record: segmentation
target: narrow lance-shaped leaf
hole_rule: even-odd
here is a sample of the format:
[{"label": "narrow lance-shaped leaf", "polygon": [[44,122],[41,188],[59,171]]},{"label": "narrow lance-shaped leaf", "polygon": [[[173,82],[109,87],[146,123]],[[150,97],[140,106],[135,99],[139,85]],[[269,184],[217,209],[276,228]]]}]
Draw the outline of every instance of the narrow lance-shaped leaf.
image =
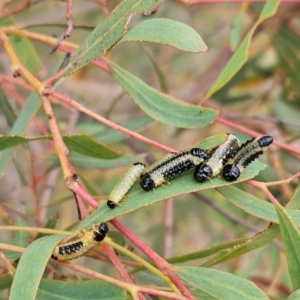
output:
[{"label": "narrow lance-shaped leaf", "polygon": [[281,236],[284,243],[285,249],[288,265],[289,272],[294,290],[300,289],[300,282],[299,278],[300,270],[300,236],[298,230],[293,222],[283,207],[277,205],[275,206],[280,222],[280,226]]},{"label": "narrow lance-shaped leaf", "polygon": [[[80,228],[87,228],[93,224],[106,221],[135,210],[139,208],[147,206],[163,200],[172,197],[198,191],[221,186],[231,184],[223,179],[215,177],[210,181],[205,182],[200,184],[194,180],[191,170],[176,178],[171,181],[171,185],[169,185],[165,188],[161,186],[157,188],[155,193],[151,192],[144,192],[137,182],[131,189],[120,206],[114,209],[110,209],[105,205],[102,206],[95,211],[86,219],[80,224]],[[266,166],[258,161],[249,166],[239,179],[243,181],[255,176],[259,171]]]},{"label": "narrow lance-shaped leaf", "polygon": [[105,18],[93,31],[81,45],[73,54],[70,62],[68,66],[62,74],[61,77],[67,76],[78,70],[106,52],[122,38],[127,31],[127,26],[132,16],[142,13],[147,14],[156,9],[163,0],[123,0],[110,15]]},{"label": "narrow lance-shaped leaf", "polygon": [[187,25],[183,23],[167,19],[159,18],[161,19],[153,19],[144,21],[134,27],[121,39],[119,43],[131,41],[143,41],[162,44],[171,46],[184,51],[196,53],[207,51],[208,49],[202,39],[196,31]]},{"label": "narrow lance-shaped leaf", "polygon": [[[122,155],[118,153],[109,148],[105,145],[93,139],[86,135],[70,135],[66,136],[62,136],[64,141],[69,150],[91,157],[103,159],[113,159],[118,158]],[[19,136],[15,135],[13,136],[0,136],[0,151],[24,143],[37,140],[52,140],[52,136],[43,136],[28,138],[30,137]]]},{"label": "narrow lance-shaped leaf", "polygon": [[215,299],[224,300],[242,299],[245,300],[267,300],[269,299],[266,294],[255,285],[251,282],[245,279],[236,276],[232,274],[210,269],[193,267],[175,267],[174,270],[177,275],[188,283],[194,287],[203,291],[209,295],[215,297]]},{"label": "narrow lance-shaped leaf", "polygon": [[112,62],[107,60],[107,61],[114,77],[140,108],[147,114],[154,119],[166,124],[182,128],[194,128],[207,125],[213,121],[217,114],[217,112],[211,109],[192,105],[185,105],[176,101],[170,97],[161,93],[149,86],[141,80]]},{"label": "narrow lance-shaped leaf", "polygon": [[[250,214],[259,218],[276,223],[279,223],[279,220],[276,211],[274,207],[271,203],[262,200],[231,185],[232,186],[221,187],[217,190],[228,200],[233,204]],[[295,209],[287,209],[288,213],[295,223],[300,227],[300,211]]]},{"label": "narrow lance-shaped leaf", "polygon": [[209,98],[217,91],[223,87],[238,71],[244,64],[247,60],[248,56],[248,49],[251,39],[256,28],[265,20],[270,17],[274,15],[276,11],[280,1],[278,0],[268,0],[264,6],[263,11],[262,11],[258,20],[251,29],[246,36],[243,41],[220,74],[205,96],[205,98]]},{"label": "narrow lance-shaped leaf", "polygon": [[[247,253],[251,251],[261,247],[267,244],[280,233],[280,229],[279,225],[275,224],[271,224],[268,228],[256,235],[250,238],[246,241],[240,244],[230,248],[222,250],[220,252],[201,263],[200,266],[209,267],[236,257],[240,256],[245,253]],[[297,189],[290,200],[287,205],[288,208],[294,209],[299,208],[300,189],[300,185],[298,185]]]},{"label": "narrow lance-shaped leaf", "polygon": [[219,251],[217,254],[209,258],[200,264],[201,267],[208,267],[224,262],[233,258],[238,257],[253,250],[257,249],[267,244],[279,234],[280,230],[279,225],[273,224],[267,228],[263,231],[250,238],[246,241],[240,244],[230,248]]},{"label": "narrow lance-shaped leaf", "polygon": [[[50,236],[43,237],[35,241],[28,246],[22,256],[19,262],[18,266],[12,285],[10,295],[10,300],[23,300],[25,299],[30,300],[36,299],[36,295],[40,281],[43,275],[50,256],[51,256],[52,250],[57,243],[65,237],[64,235],[56,235]],[[30,284],[24,284],[24,279],[30,279]],[[33,264],[33,259],[34,261],[34,267]]]}]

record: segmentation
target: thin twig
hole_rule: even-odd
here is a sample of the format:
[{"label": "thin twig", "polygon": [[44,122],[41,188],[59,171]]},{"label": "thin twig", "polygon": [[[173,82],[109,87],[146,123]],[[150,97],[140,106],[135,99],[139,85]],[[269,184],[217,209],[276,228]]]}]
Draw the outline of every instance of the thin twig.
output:
[{"label": "thin twig", "polygon": [[66,18],[68,25],[65,31],[58,37],[57,42],[51,51],[50,54],[54,53],[58,48],[64,39],[70,37],[73,31],[72,11],[73,1],[73,0],[67,0],[67,9]]}]

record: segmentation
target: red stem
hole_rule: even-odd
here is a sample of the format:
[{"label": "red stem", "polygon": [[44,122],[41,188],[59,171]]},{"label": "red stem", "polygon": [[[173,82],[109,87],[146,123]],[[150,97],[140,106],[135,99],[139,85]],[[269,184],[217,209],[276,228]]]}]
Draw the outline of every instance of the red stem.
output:
[{"label": "red stem", "polygon": [[[114,265],[124,280],[126,282],[135,284],[134,283],[134,282],[127,272],[125,271],[116,254],[109,246],[104,243],[102,243],[103,248],[106,253],[111,261]],[[140,294],[138,294],[139,299],[142,300],[146,300],[146,298],[144,295]]]},{"label": "red stem", "polygon": [[156,264],[157,268],[166,275],[168,276],[173,283],[180,291],[183,295],[189,299],[195,299],[188,289],[186,288],[177,276],[171,269],[172,269],[172,265],[169,264],[154,251],[148,246],[143,242],[138,239],[135,235],[122,224],[118,221],[115,219],[111,220],[110,219],[110,223],[124,235],[129,240],[137,247]]}]

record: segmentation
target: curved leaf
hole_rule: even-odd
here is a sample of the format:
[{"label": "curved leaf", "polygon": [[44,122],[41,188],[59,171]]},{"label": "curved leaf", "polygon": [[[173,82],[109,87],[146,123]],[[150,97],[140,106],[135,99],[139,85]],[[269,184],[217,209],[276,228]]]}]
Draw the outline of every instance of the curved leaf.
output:
[{"label": "curved leaf", "polygon": [[[142,207],[147,206],[171,197],[207,189],[219,187],[225,185],[233,184],[217,177],[213,178],[211,182],[198,183],[193,178],[192,172],[190,171],[172,180],[171,184],[165,187],[158,187],[155,192],[144,192],[137,182],[131,189],[124,200],[120,205],[114,209],[109,209],[105,204],[96,210],[86,219],[80,224],[80,228],[87,228],[93,224],[109,220]],[[259,171],[265,168],[265,165],[258,161],[249,166],[245,171],[240,178],[240,181],[245,181],[257,175]]]},{"label": "curved leaf", "polygon": [[[109,148],[105,145],[90,137],[86,135],[69,135],[67,136],[63,136],[63,139],[68,149],[75,152],[91,157],[103,159],[113,159],[118,158],[122,155],[115,152]],[[31,141],[40,140],[52,140],[52,136],[45,136],[33,137],[31,138],[22,136],[14,135],[9,136],[0,136],[0,151],[17,145]]]},{"label": "curved leaf", "polygon": [[285,248],[287,259],[289,272],[294,290],[300,289],[299,273],[300,275],[300,255],[299,251],[300,247],[300,236],[298,230],[293,222],[287,213],[284,208],[279,205],[275,206],[277,212],[280,223],[280,227],[281,235]]},{"label": "curved leaf", "polygon": [[230,248],[219,251],[217,254],[209,258],[200,264],[201,267],[209,267],[223,262],[233,258],[238,257],[253,250],[257,249],[267,244],[279,234],[280,230],[279,225],[273,224],[267,228],[263,231],[259,233],[238,245],[236,245]]},{"label": "curved leaf", "polygon": [[[40,238],[29,245],[21,257],[16,272],[12,285],[10,295],[10,300],[32,300],[36,299],[36,295],[40,281],[44,273],[45,268],[53,249],[57,243],[63,239],[66,235],[53,235]],[[24,279],[30,279],[30,284],[24,284]]]},{"label": "curved leaf", "polygon": [[163,0],[123,0],[113,11],[113,12],[104,19],[93,31],[81,45],[72,55],[71,61],[62,74],[61,77],[67,76],[75,72],[109,50],[113,46],[124,36],[127,30],[127,26],[132,16],[142,13],[148,14],[156,8]]},{"label": "curved leaf", "polygon": [[259,289],[256,285],[249,281],[245,279],[232,275],[232,274],[210,269],[193,267],[175,267],[174,270],[177,275],[182,279],[196,288],[201,290],[216,298],[214,299],[225,300],[241,299],[246,300],[267,300],[269,299],[265,293]]},{"label": "curved leaf", "polygon": [[207,51],[208,49],[202,39],[196,31],[190,27],[183,23],[167,19],[162,18],[153,19],[144,21],[140,23],[131,29],[119,42],[119,43],[131,41],[136,41],[140,42],[143,41],[162,44],[174,47],[183,51],[197,53]]},{"label": "curved leaf", "polygon": [[[262,219],[276,223],[279,223],[279,220],[276,211],[275,207],[270,203],[262,200],[250,194],[232,186],[227,186],[225,187],[221,187],[217,190],[233,204],[250,214]],[[296,225],[300,227],[300,211],[292,209],[287,209],[287,211],[290,216],[296,224]]]},{"label": "curved leaf", "polygon": [[119,66],[110,61],[106,60],[111,70],[114,77],[140,108],[147,114],[154,119],[166,124],[183,128],[194,128],[211,124],[218,113],[214,110],[192,105],[187,105],[177,102],[170,97],[161,93],[149,86],[141,80],[123,69]]},{"label": "curved leaf", "polygon": [[244,64],[248,58],[248,49],[252,37],[254,32],[260,23],[266,19],[274,15],[276,11],[280,1],[278,0],[268,0],[264,6],[263,11],[262,11],[258,20],[250,30],[236,51],[218,77],[207,93],[205,98],[209,98],[217,91],[223,87],[238,71]]}]

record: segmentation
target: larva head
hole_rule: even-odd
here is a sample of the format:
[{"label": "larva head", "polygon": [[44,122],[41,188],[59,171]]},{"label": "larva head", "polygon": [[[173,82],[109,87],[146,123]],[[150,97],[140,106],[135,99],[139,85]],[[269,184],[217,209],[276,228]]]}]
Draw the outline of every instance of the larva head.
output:
[{"label": "larva head", "polygon": [[110,200],[107,201],[107,206],[112,209],[114,209],[116,207],[116,203],[114,201]]},{"label": "larva head", "polygon": [[141,163],[142,162],[137,162],[132,164],[135,166],[138,166],[145,167],[145,164]]},{"label": "larva head", "polygon": [[155,188],[155,183],[152,178],[151,178],[149,174],[145,173],[147,174],[144,174],[141,178],[140,184],[142,188],[146,191],[149,191]]},{"label": "larva head", "polygon": [[94,233],[94,240],[98,242],[102,241],[105,238],[108,231],[108,228],[106,224],[104,223],[100,223],[99,227],[96,232],[95,230]]},{"label": "larva head", "polygon": [[212,169],[208,166],[205,164],[201,165],[198,165],[195,170],[194,174],[194,178],[199,182],[203,182],[207,179],[212,177],[213,175]]},{"label": "larva head", "polygon": [[196,156],[200,158],[207,159],[209,156],[207,152],[199,148],[192,148],[190,153],[192,154],[190,155]]},{"label": "larva head", "polygon": [[273,137],[271,136],[263,136],[258,140],[259,146],[263,148],[268,146],[272,144],[273,140]]},{"label": "larva head", "polygon": [[241,173],[238,167],[230,164],[228,165],[226,165],[223,170],[223,177],[228,181],[234,181],[238,179]]}]

